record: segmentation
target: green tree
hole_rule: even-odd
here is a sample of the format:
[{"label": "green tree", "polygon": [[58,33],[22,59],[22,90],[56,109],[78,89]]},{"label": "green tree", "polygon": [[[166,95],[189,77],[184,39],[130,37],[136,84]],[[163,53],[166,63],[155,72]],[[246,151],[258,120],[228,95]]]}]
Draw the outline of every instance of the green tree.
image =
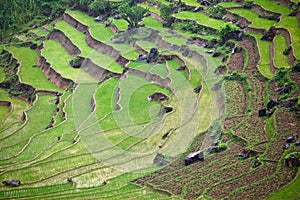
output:
[{"label": "green tree", "polygon": [[161,16],[163,20],[164,20],[167,25],[171,25],[172,17],[172,10],[170,6],[169,5],[165,5],[163,4],[160,8]]},{"label": "green tree", "polygon": [[126,2],[119,6],[119,9],[121,13],[121,17],[129,23],[129,27],[133,28],[138,27],[138,24],[142,19],[147,11],[147,10],[141,7],[135,5],[131,6],[132,5],[128,2]]},{"label": "green tree", "polygon": [[231,33],[233,33],[240,30],[239,29],[238,27],[233,25],[232,23],[228,22],[224,24],[223,25],[220,30],[219,33],[219,34],[222,38],[226,36]]},{"label": "green tree", "polygon": [[107,14],[111,12],[111,10],[112,6],[110,1],[106,0],[95,0],[95,1],[88,5],[89,10],[93,13],[98,14],[96,15],[101,14]]}]

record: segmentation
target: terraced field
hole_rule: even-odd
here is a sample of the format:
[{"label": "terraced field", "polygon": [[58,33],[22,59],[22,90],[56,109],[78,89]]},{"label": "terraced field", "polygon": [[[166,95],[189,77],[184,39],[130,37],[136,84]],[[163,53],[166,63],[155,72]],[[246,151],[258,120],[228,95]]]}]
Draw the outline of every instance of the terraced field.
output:
[{"label": "terraced field", "polygon": [[[21,184],[15,188],[4,183],[0,187],[0,199],[269,199],[299,199],[299,169],[286,161],[292,153],[300,153],[300,148],[294,142],[286,144],[287,138],[295,134],[299,136],[299,70],[295,67],[299,61],[299,16],[287,16],[293,9],[279,2],[255,0],[251,9],[236,1],[219,3],[228,12],[221,20],[207,16],[207,6],[193,0],[180,0],[180,8],[172,7],[173,26],[169,29],[163,23],[161,5],[174,5],[170,2],[162,0],[151,4],[146,1],[137,5],[148,9],[148,14],[141,20],[138,28],[131,28],[126,20],[111,16],[111,23],[96,22],[93,17],[79,10],[66,10],[63,16],[50,24],[30,30],[30,35],[23,33],[16,35],[13,41],[0,46],[0,180],[20,180]],[[185,165],[184,159],[189,154],[200,150],[204,152],[204,160]],[[235,26],[246,25],[245,29],[238,28],[230,35],[220,35],[226,21]],[[201,35],[184,28],[189,22],[201,29]],[[278,21],[260,16],[271,12],[279,15]],[[261,39],[273,30],[273,37],[267,41]],[[210,30],[213,34],[203,34],[203,30]],[[272,100],[277,103],[270,109]],[[75,62],[80,62],[79,66],[73,66]]]}]

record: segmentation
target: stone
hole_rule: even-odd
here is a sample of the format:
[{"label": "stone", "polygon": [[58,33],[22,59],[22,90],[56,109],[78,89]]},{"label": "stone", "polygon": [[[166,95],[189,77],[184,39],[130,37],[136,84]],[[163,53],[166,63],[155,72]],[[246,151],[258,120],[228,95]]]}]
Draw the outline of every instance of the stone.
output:
[{"label": "stone", "polygon": [[260,109],[258,113],[259,117],[265,117],[267,115],[267,111],[266,108],[261,108],[263,109]]},{"label": "stone", "polygon": [[11,179],[9,180],[3,181],[2,183],[7,186],[14,186],[15,187],[21,185],[21,182],[18,180]]},{"label": "stone", "polygon": [[147,63],[156,63],[158,58],[158,53],[159,55],[158,50],[157,48],[151,48],[151,49],[147,56]]},{"label": "stone", "polygon": [[184,162],[186,166],[191,164],[197,161],[203,161],[204,159],[204,152],[201,150],[196,152],[191,153],[187,156],[185,157]]},{"label": "stone", "polygon": [[94,18],[94,21],[98,22],[102,22],[103,20],[102,16],[96,16],[98,17]]}]

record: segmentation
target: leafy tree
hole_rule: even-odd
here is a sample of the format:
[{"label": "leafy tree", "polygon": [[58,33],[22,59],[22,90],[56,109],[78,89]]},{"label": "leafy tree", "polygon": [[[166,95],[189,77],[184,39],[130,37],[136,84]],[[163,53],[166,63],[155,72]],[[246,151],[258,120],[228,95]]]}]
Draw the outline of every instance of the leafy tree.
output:
[{"label": "leafy tree", "polygon": [[132,5],[128,2],[126,2],[119,6],[119,9],[121,13],[121,17],[129,23],[129,27],[136,28],[134,27],[138,27],[138,23],[141,21],[144,16],[144,15],[147,11],[147,10],[141,7],[139,7],[135,5],[131,6]]},{"label": "leafy tree", "polygon": [[171,19],[172,11],[170,6],[166,5],[162,4],[164,5],[161,5],[160,10],[162,19],[166,22],[167,22]]},{"label": "leafy tree", "polygon": [[95,0],[95,1],[88,5],[89,10],[93,13],[98,14],[96,15],[101,14],[106,14],[110,13],[112,6],[110,1],[106,0]]},{"label": "leafy tree", "polygon": [[228,22],[224,24],[223,24],[219,32],[219,35],[223,38],[230,34],[230,33],[234,33],[240,30],[239,29],[239,28],[233,25],[232,23]]},{"label": "leafy tree", "polygon": [[217,6],[213,6],[208,9],[207,10],[208,16],[214,18],[218,19],[222,19],[225,14],[226,16],[226,12],[225,8],[221,7],[223,6],[215,5]]}]

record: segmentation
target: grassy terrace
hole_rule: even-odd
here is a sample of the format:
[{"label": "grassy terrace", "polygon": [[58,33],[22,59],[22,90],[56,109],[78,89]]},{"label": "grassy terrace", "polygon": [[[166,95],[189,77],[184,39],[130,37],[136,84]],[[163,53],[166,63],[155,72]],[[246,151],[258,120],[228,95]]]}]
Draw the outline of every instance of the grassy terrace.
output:
[{"label": "grassy terrace", "polygon": [[[65,12],[67,13],[74,18],[83,24],[88,26],[91,34],[96,40],[101,41],[109,45],[113,46],[116,50],[120,51],[122,55],[126,58],[130,60],[132,59],[136,59],[139,55],[131,45],[125,44],[116,44],[111,41],[111,39],[114,36],[112,31],[102,23],[96,22],[95,23],[94,18],[80,11],[76,10],[69,10]],[[123,30],[128,26],[128,23],[124,20],[114,20],[115,25],[122,31]]]},{"label": "grassy terrace", "polygon": [[219,5],[225,8],[226,8],[241,7],[242,5],[237,3],[231,2],[222,2],[217,5]]},{"label": "grassy terrace", "polygon": [[251,21],[252,23],[249,27],[256,28],[268,29],[276,23],[276,21],[270,20],[264,18],[260,18],[258,14],[253,11],[245,9],[234,9],[229,11],[231,12],[238,15],[243,17]]},{"label": "grassy terrace", "polygon": [[292,37],[292,40],[293,44],[292,44],[294,49],[294,53],[297,60],[300,60],[300,50],[299,52],[300,46],[300,30],[297,17],[286,16],[282,16],[281,20],[280,21],[276,26],[276,28],[283,28],[288,29]]},{"label": "grassy terrace", "polygon": [[163,27],[161,23],[155,19],[151,17],[146,17],[146,19],[145,17],[141,23],[142,24],[143,24],[149,27],[154,28],[161,28]]},{"label": "grassy terrace", "polygon": [[195,0],[183,0],[181,1],[188,5],[193,6],[201,6],[200,3]]},{"label": "grassy terrace", "polygon": [[128,28],[128,22],[126,20],[122,19],[116,19],[118,20],[114,20],[114,22],[113,22],[120,32],[121,31],[126,31]]},{"label": "grassy terrace", "polygon": [[278,5],[277,2],[269,0],[254,0],[255,4],[261,5],[261,6],[267,10],[269,10],[273,12],[278,13],[284,14],[286,15],[290,13],[290,11],[287,7],[282,5]]},{"label": "grassy terrace", "polygon": [[13,55],[20,63],[21,64],[19,73],[20,77],[20,80],[25,83],[29,84],[38,89],[43,90],[49,90],[60,91],[61,89],[56,86],[48,80],[47,79],[41,70],[42,69],[40,69],[34,66],[37,64],[38,54],[36,51],[32,50],[28,47],[19,47],[12,46],[5,48],[9,51],[13,54]]},{"label": "grassy terrace", "polygon": [[56,72],[60,73],[63,77],[71,79],[75,81],[77,81],[79,77],[79,72],[80,74],[80,81],[85,82],[93,82],[96,80],[95,79],[86,73],[79,69],[75,69],[71,67],[67,64],[74,58],[70,55],[69,55],[67,51],[63,48],[59,42],[52,40],[48,40],[44,42],[44,47],[42,50],[42,54],[47,60],[51,65],[51,66]]},{"label": "grassy terrace", "polygon": [[255,37],[257,41],[258,45],[259,51],[260,56],[259,69],[262,74],[269,79],[272,79],[273,77],[273,73],[271,72],[270,65],[271,58],[270,55],[270,47],[271,43],[267,41],[260,40],[260,39],[262,36],[263,35],[251,33],[251,35]]},{"label": "grassy terrace", "polygon": [[138,4],[139,6],[148,10],[159,15],[160,15],[160,10],[152,6],[148,6],[147,4]]},{"label": "grassy terrace", "polygon": [[88,46],[88,45],[85,41],[85,34],[82,33],[78,31],[73,27],[66,22],[65,21],[61,21],[56,24],[56,28],[60,30],[66,34],[66,35],[73,43],[75,45],[81,50],[81,56],[88,58],[90,58],[93,62],[101,67],[102,67],[116,73],[122,73],[123,71],[123,67],[121,66],[109,56],[102,54]]},{"label": "grassy terrace", "polygon": [[77,10],[68,10],[65,12],[83,24],[87,26],[88,26],[92,36],[96,39],[100,41],[104,41],[109,40],[112,36],[113,38],[113,32],[107,27],[102,23],[96,22],[95,23],[94,18],[88,15],[87,14]]},{"label": "grassy terrace", "polygon": [[223,21],[212,18],[210,18],[204,14],[199,12],[196,12],[184,11],[177,14],[174,14],[173,16],[179,19],[185,19],[192,20],[196,20],[199,24],[219,30],[224,22]]},{"label": "grassy terrace", "polygon": [[283,54],[284,50],[288,48],[288,44],[284,36],[281,35],[277,35],[274,39],[275,58],[274,59],[275,66],[278,68],[290,68],[289,61],[288,63],[288,58],[287,56]]}]

